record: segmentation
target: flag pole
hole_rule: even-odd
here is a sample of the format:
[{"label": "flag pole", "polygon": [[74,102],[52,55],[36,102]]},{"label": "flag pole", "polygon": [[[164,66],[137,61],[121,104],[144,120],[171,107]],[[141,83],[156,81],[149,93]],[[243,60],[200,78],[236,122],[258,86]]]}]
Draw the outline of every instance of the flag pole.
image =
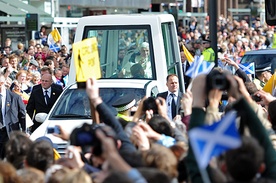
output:
[{"label": "flag pole", "polygon": [[211,182],[206,169],[199,168],[200,173],[204,183],[211,183]]}]

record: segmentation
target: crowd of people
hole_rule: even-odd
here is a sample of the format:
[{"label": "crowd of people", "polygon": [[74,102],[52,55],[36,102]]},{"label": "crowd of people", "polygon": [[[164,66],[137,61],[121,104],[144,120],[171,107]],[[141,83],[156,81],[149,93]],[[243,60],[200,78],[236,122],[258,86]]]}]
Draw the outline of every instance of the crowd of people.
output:
[{"label": "crowd of people", "polygon": [[[239,61],[246,51],[262,49],[271,48],[273,44],[274,26],[270,26],[264,23],[262,25],[259,17],[255,18],[252,18],[252,25],[250,28],[250,23],[244,20],[236,20],[229,16],[227,18],[220,14],[217,24],[217,28],[218,32],[217,35],[218,51],[224,55],[226,54],[234,59],[234,61]],[[180,23],[178,30],[179,41],[183,42],[187,47],[192,54],[197,55],[201,55],[204,50],[204,40],[209,38],[210,31],[209,28],[209,17],[206,17],[204,21],[204,25],[198,25],[196,17],[192,17],[188,26],[183,27]]]},{"label": "crowd of people", "polygon": [[[212,159],[206,168],[207,176],[210,182],[276,182],[276,119],[275,112],[276,98],[270,94],[266,92],[238,67],[239,59],[246,51],[271,47],[274,28],[261,25],[257,19],[251,28],[246,21],[237,21],[220,16],[218,23],[218,36],[219,50],[224,56],[225,62],[236,70],[234,74],[220,68],[215,68],[208,74],[202,74],[192,78],[185,77],[185,93],[180,92],[178,76],[174,74],[167,75],[166,85],[168,90],[153,97],[145,97],[140,101],[135,101],[133,93],[118,99],[113,105],[119,114],[115,117],[100,96],[96,78],[91,78],[86,81],[86,91],[91,108],[91,112],[99,116],[99,123],[85,124],[69,133],[59,125],[60,134],[53,134],[69,143],[65,156],[61,157],[56,147],[48,137],[42,137],[32,142],[28,136],[28,127],[32,133],[40,124],[33,119],[35,114],[41,112],[48,113],[68,81],[69,65],[71,55],[64,45],[59,52],[54,52],[44,45],[31,40],[27,50],[22,49],[22,45],[18,43],[18,50],[10,50],[10,40],[7,39],[1,56],[2,62],[0,81],[0,150],[1,155],[0,168],[0,182],[7,183],[11,182],[66,183],[82,182],[89,183],[113,182],[152,183],[156,182],[163,183],[206,182],[206,176],[199,167],[196,159],[194,150],[189,142],[189,131],[203,125],[210,125],[215,124],[231,111],[237,111],[236,126],[240,135],[241,144],[238,148],[227,151]],[[206,18],[204,30],[197,29],[196,19],[192,19],[190,27],[179,27],[179,37],[180,45],[184,44],[193,55],[203,55],[206,61],[213,62],[213,52],[209,50],[211,41],[208,37],[208,22]],[[224,89],[216,87],[212,81],[218,75],[224,78],[225,85]],[[190,64],[182,49],[181,58],[184,74],[188,69]],[[29,117],[34,123],[29,126],[22,122]],[[136,106],[134,116],[130,111]],[[266,68],[256,72],[266,72]],[[257,75],[260,81],[262,75]]]}]

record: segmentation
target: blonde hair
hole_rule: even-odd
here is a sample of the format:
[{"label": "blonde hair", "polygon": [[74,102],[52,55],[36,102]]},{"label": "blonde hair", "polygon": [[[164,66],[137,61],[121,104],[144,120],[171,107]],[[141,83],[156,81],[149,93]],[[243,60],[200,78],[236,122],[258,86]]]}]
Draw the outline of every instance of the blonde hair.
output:
[{"label": "blonde hair", "polygon": [[66,173],[64,176],[63,181],[62,179],[61,183],[80,183],[78,182],[85,183],[93,183],[92,179],[84,170],[80,169],[75,169],[71,171]]},{"label": "blonde hair", "polygon": [[150,149],[146,151],[143,152],[142,155],[144,162],[147,167],[151,167],[156,168],[160,170],[170,177],[172,179],[177,177],[178,176],[177,163],[178,165],[177,159],[173,152],[169,149],[161,145],[157,144],[152,144]]}]

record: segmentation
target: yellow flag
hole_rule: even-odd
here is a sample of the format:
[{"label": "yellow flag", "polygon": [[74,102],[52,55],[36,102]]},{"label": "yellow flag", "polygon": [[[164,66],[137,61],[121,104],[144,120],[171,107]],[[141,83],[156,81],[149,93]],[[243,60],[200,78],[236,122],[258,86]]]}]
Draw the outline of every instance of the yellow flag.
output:
[{"label": "yellow flag", "polygon": [[93,37],[94,38],[89,38],[79,42],[73,44],[73,49],[74,59],[76,70],[76,81],[79,82],[86,82],[88,78],[94,77],[98,79],[99,78],[101,77],[101,72],[99,59],[97,38]]},{"label": "yellow flag", "polygon": [[194,60],[194,59],[192,55],[184,45],[182,45],[183,50],[186,57],[189,62],[193,62]]},{"label": "yellow flag", "polygon": [[273,41],[272,48],[276,48],[276,33],[274,33],[273,36]]},{"label": "yellow flag", "polygon": [[58,30],[55,28],[55,29],[51,31],[51,32],[48,36],[48,40],[47,41],[48,45],[52,45],[58,43],[56,42],[61,42],[62,38]]},{"label": "yellow flag", "polygon": [[272,94],[273,94],[273,90],[276,85],[275,86],[276,82],[276,76],[275,71],[274,73],[268,81],[263,88],[264,91],[269,93]]}]

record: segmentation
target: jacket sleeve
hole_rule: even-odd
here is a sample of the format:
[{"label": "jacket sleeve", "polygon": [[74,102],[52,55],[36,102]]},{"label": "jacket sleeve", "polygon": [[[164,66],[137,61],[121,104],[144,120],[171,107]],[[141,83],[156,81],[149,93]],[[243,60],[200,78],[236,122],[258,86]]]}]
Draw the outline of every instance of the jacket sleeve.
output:
[{"label": "jacket sleeve", "polygon": [[35,91],[31,92],[30,99],[29,97],[28,103],[26,107],[27,112],[31,119],[33,119],[34,112],[35,108],[35,99],[34,98],[35,92],[33,92]]},{"label": "jacket sleeve", "polygon": [[136,149],[132,143],[131,143],[129,138],[127,136],[120,123],[116,117],[112,115],[112,113],[108,106],[104,103],[100,103],[96,108],[98,112],[100,117],[105,124],[108,125],[113,128],[113,129],[116,133],[119,140],[120,139],[122,141],[122,145],[120,149],[121,150],[134,151],[132,152],[136,151]]},{"label": "jacket sleeve", "polygon": [[251,82],[250,78],[249,78],[245,72],[240,69],[238,69],[237,68],[236,73],[240,78],[243,78],[241,79],[245,82]]},{"label": "jacket sleeve", "polygon": [[17,98],[18,106],[18,119],[21,126],[23,132],[26,132],[26,109],[25,104],[24,104],[22,99],[20,98],[22,97],[17,97],[16,100]]},{"label": "jacket sleeve", "polygon": [[250,131],[251,135],[257,139],[262,147],[263,147],[265,152],[265,156],[264,160],[266,165],[266,169],[262,176],[263,177],[271,179],[275,181],[276,179],[276,151],[275,151],[266,131],[262,123],[248,103],[247,103],[245,99],[241,99],[236,103],[232,106],[238,111],[242,118],[246,119],[245,121]]},{"label": "jacket sleeve", "polygon": [[[190,144],[189,142],[189,146],[188,153],[186,161],[188,172],[189,177],[192,183],[203,183],[203,182],[198,166],[195,158],[194,153]],[[189,125],[189,130],[198,126],[200,126],[204,124],[205,113],[203,109],[198,108],[194,108],[193,107],[192,112]]]}]

